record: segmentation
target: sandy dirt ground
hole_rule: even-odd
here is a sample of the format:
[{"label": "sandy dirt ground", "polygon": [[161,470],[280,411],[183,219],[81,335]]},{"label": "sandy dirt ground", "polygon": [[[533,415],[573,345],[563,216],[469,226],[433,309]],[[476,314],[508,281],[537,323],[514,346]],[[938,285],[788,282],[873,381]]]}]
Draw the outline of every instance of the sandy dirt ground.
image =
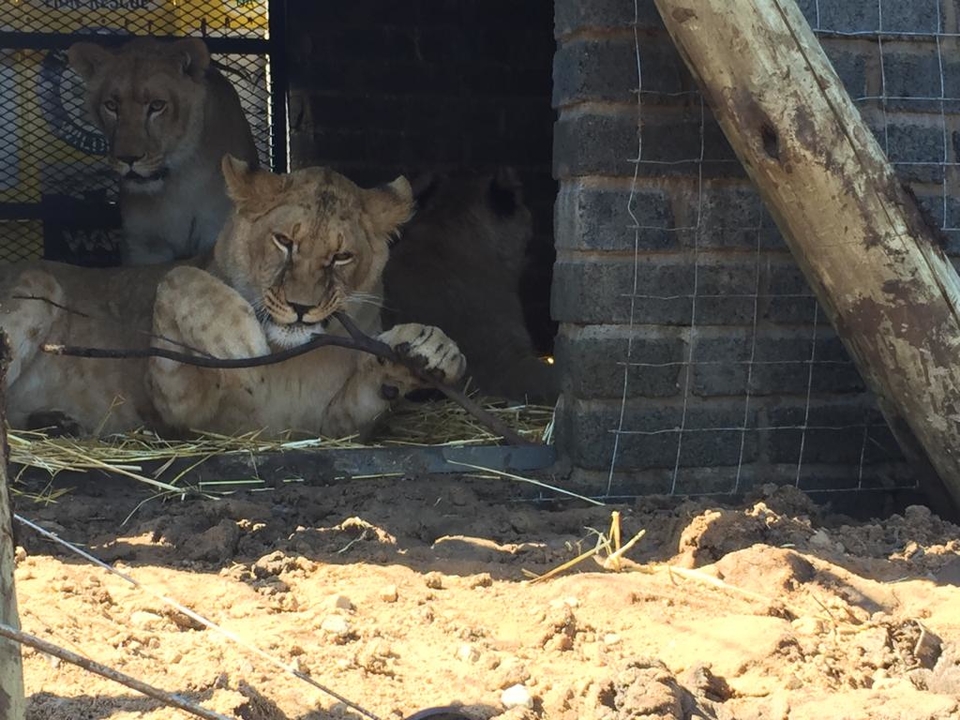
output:
[{"label": "sandy dirt ground", "polygon": [[[413,480],[371,479],[320,487],[298,485],[215,500],[160,500],[130,482],[87,481],[45,507],[20,496],[17,511],[134,577],[151,592],[133,586],[19,527],[17,586],[23,629],[230,717],[258,720],[364,717],[357,711],[162,602],[156,593],[171,597],[379,718],[396,720],[431,706],[458,705],[467,718],[819,720],[942,720],[960,718],[960,530],[917,505],[879,521],[857,522],[832,514],[792,488],[766,487],[732,507],[713,501],[650,498],[613,509],[574,502],[536,502],[510,482],[447,476]],[[30,720],[154,720],[191,717],[42,653],[26,649],[24,668]],[[527,583],[528,573],[542,574],[597,546],[598,532],[609,533],[612,509],[620,511],[622,542],[645,530],[616,571],[604,551],[547,581]]]}]

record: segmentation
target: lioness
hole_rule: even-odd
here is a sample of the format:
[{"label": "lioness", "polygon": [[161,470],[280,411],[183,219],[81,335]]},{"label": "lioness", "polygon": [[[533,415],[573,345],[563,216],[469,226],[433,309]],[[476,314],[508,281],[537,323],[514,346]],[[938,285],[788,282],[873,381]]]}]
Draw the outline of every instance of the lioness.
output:
[{"label": "lioness", "polygon": [[138,38],[113,51],[88,42],[75,43],[68,50],[69,65],[85,80],[88,113],[108,139],[111,163],[120,177],[120,206],[123,230],[120,258],[125,265],[161,263],[196,255],[211,248],[230,210],[219,162],[227,152],[256,166],[257,154],[251,131],[233,86],[211,64],[211,57],[203,40],[192,38],[166,43],[150,38]]},{"label": "lioness", "polygon": [[[233,433],[264,429],[270,436],[289,430],[336,436],[362,431],[399,396],[423,384],[405,367],[351,350],[325,347],[275,365],[235,370],[202,369],[168,360],[98,360],[53,356],[37,351],[43,342],[140,349],[151,345],[226,358],[244,358],[302,344],[317,332],[342,333],[331,313],[345,310],[367,334],[378,334],[381,276],[388,254],[388,239],[413,212],[411,187],[403,177],[382,188],[363,190],[330,169],[310,168],[283,175],[248,168],[244,162],[227,156],[222,163],[227,187],[235,206],[210,256],[198,264],[97,269],[42,262],[4,269],[0,275],[0,324],[10,337],[14,357],[8,371],[8,417],[13,427],[30,427],[55,415],[69,418],[85,432],[106,433],[129,430],[144,425],[166,433],[188,429]],[[379,335],[381,340],[416,359],[443,380],[454,381],[462,376],[466,363],[457,346],[437,328],[405,323]]]},{"label": "lioness", "polygon": [[479,390],[489,394],[551,402],[559,394],[555,368],[539,358],[527,328],[520,295],[520,285],[527,246],[532,234],[532,217],[523,201],[521,182],[514,171],[504,168],[493,174],[430,175],[416,180],[418,210],[393,248],[385,273],[385,322],[421,322],[440,327],[454,340],[470,360],[470,372]]}]

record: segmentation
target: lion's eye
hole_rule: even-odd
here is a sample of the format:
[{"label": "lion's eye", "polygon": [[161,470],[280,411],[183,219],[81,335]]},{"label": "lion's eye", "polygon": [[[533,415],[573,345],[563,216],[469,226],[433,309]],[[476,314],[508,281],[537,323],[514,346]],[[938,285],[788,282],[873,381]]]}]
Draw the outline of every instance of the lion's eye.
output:
[{"label": "lion's eye", "polygon": [[116,113],[118,109],[118,103],[112,99],[104,101],[103,106],[108,112],[112,113]]},{"label": "lion's eye", "polygon": [[342,251],[334,254],[332,259],[335,266],[344,265],[350,262],[354,259],[353,253],[348,251]]},{"label": "lion's eye", "polygon": [[291,238],[281,233],[272,233],[272,240],[279,249],[286,254],[292,253],[294,243]]},{"label": "lion's eye", "polygon": [[160,100],[152,100],[149,105],[149,112],[153,114],[161,112],[165,109],[167,105],[166,101]]}]

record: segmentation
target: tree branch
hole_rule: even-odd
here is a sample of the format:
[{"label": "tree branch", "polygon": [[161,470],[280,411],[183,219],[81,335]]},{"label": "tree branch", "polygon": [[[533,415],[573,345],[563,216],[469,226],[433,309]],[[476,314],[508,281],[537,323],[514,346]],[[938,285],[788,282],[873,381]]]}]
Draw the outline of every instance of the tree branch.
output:
[{"label": "tree branch", "polygon": [[530,445],[539,444],[522,436],[457,389],[433,377],[417,364],[416,360],[399,354],[390,346],[363,333],[345,313],[337,312],[333,314],[351,337],[345,337],[327,334],[316,335],[307,343],[278,352],[249,358],[225,359],[198,356],[163,348],[154,347],[130,349],[109,349],[84,347],[45,343],[39,349],[50,354],[75,357],[105,359],[125,359],[157,357],[204,368],[229,369],[251,368],[275,364],[304,354],[320,347],[333,346],[362,351],[404,366],[412,372],[423,382],[457,403],[495,434],[514,445]]},{"label": "tree branch", "polygon": [[161,690],[99,663],[4,624],[0,624],[0,636],[27,646],[82,668],[118,683],[160,702],[166,706],[175,707],[197,717],[207,720],[232,720],[227,716],[208,710],[198,705],[191,703],[180,696]]}]

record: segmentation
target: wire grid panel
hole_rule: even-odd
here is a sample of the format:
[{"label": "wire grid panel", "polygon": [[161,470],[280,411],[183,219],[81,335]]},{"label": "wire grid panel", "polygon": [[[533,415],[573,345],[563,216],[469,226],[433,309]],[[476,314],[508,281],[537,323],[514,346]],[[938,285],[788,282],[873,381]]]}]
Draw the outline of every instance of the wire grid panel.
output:
[{"label": "wire grid panel", "polygon": [[[753,190],[736,195],[724,190],[740,163],[715,155],[716,126],[697,91],[667,93],[644,86],[644,43],[635,31],[639,139],[628,209],[633,222],[635,266],[634,287],[629,299],[629,337],[649,331],[644,310],[672,303],[681,310],[675,329],[683,341],[683,357],[664,363],[629,342],[622,362],[623,390],[619,420],[610,430],[614,437],[606,495],[624,495],[617,471],[636,471],[645,456],[672,454],[661,488],[673,494],[737,493],[762,482],[790,483],[807,491],[831,491],[916,488],[916,481],[898,452],[892,434],[806,284],[777,237],[775,226]],[[850,93],[896,169],[946,235],[950,254],[960,254],[960,239],[956,151],[951,142],[960,129],[960,43],[955,0],[918,0],[909,4],[890,0],[810,0],[800,5]],[[641,234],[652,230],[675,235],[683,270],[675,294],[646,294],[639,275],[644,258]],[[661,370],[674,366],[681,399],[673,412],[650,412],[642,421],[627,409],[635,395],[630,386],[642,374]],[[687,192],[672,195],[673,207],[656,226],[639,222],[637,208],[652,177],[680,174],[687,182]],[[683,156],[665,157],[660,150],[658,127],[663,106],[682,106],[684,117],[695,125],[696,140]],[[739,250],[737,268],[725,269],[727,244]],[[710,397],[709,386],[723,387],[726,397]],[[704,467],[704,457],[715,457],[717,467]]]},{"label": "wire grid panel", "polygon": [[[73,41],[99,36],[117,42],[117,35],[203,36],[209,39],[259,40],[265,38],[268,32],[267,0],[184,1],[180,0],[132,0],[120,3],[106,0],[26,0],[0,6],[0,118],[6,131],[0,139],[0,263],[46,256],[95,265],[116,263],[118,238],[117,181],[106,162],[107,141],[86,115],[83,80],[68,66],[65,48]],[[213,53],[213,60],[235,87],[249,121],[263,165],[272,165],[269,71],[269,58],[262,52]]]}]

